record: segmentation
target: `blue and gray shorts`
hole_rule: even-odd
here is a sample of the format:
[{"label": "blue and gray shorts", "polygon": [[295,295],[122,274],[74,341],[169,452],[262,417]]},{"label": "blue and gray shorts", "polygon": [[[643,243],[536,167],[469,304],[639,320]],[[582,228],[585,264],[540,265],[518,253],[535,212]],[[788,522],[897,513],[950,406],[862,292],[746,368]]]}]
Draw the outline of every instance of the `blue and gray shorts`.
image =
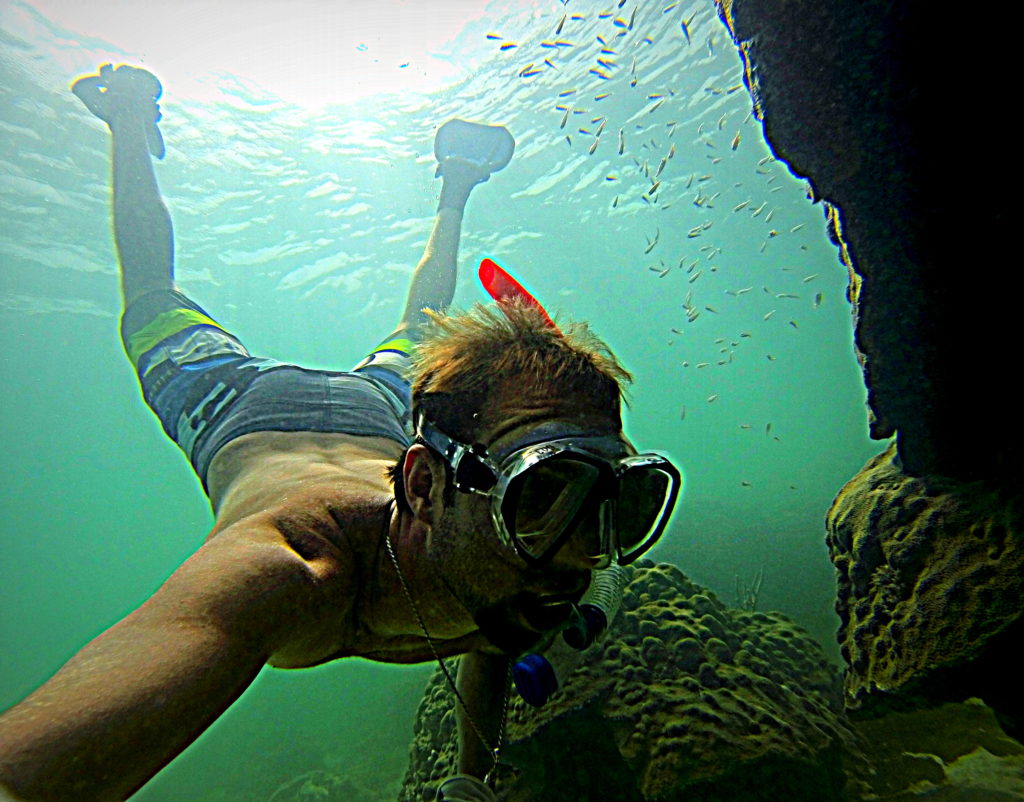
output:
[{"label": "blue and gray shorts", "polygon": [[412,343],[406,339],[394,339],[381,344],[351,372],[313,370],[251,355],[239,340],[182,293],[169,290],[151,291],[132,302],[121,319],[121,333],[125,349],[138,374],[146,402],[161,421],[165,433],[183,450],[206,489],[207,472],[215,454],[232,439],[257,431],[327,432],[390,438],[405,447],[410,443],[409,428],[411,397],[408,376]]}]

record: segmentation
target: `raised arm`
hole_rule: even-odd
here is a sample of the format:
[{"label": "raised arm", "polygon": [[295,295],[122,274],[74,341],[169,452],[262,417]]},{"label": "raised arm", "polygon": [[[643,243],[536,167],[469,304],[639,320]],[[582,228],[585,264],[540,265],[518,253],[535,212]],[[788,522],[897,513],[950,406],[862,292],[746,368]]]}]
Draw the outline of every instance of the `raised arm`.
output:
[{"label": "raised arm", "polygon": [[35,693],[0,717],[0,784],[17,797],[32,800],[101,800],[126,798],[175,757],[239,697],[267,661],[283,665],[312,664],[324,658],[337,645],[329,642],[342,614],[338,583],[348,581],[330,544],[305,542],[297,548],[272,528],[243,529],[244,522],[219,534],[182,565],[146,603],[88,644]]}]

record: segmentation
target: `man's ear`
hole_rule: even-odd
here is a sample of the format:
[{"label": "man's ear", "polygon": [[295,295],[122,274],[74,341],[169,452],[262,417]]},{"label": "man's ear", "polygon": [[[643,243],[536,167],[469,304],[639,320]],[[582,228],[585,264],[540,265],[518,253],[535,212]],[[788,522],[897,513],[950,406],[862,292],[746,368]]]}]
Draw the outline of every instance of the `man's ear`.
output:
[{"label": "man's ear", "polygon": [[406,450],[403,462],[403,486],[406,502],[414,517],[433,523],[432,519],[443,507],[442,499],[446,476],[445,466],[442,459],[428,447],[416,442]]}]

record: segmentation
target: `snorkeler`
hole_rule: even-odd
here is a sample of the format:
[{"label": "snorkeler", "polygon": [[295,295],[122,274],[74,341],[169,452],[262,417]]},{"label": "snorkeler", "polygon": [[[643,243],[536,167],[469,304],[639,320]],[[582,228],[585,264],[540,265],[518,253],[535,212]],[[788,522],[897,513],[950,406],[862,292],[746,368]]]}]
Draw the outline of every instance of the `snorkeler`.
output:
[{"label": "snorkeler", "polygon": [[436,218],[398,326],[352,371],[316,371],[256,356],[175,284],[172,223],[157,186],[151,157],[162,157],[158,80],[144,69],[104,66],[72,87],[87,108],[109,126],[113,142],[113,216],[124,306],[120,333],[148,404],[186,455],[210,499],[217,520],[205,543],[144,604],[81,649],[44,685],[0,717],[0,786],[21,799],[122,799],[133,793],[191,743],[239,697],[266,664],[297,669],[348,656],[393,663],[416,663],[462,654],[458,674],[459,773],[440,784],[438,800],[493,800],[494,771],[500,759],[512,659],[543,642],[568,621],[596,569],[633,561],[660,537],[678,492],[679,474],[662,456],[637,453],[622,432],[619,402],[628,373],[582,323],[560,328],[510,278],[486,266],[484,281],[499,303],[449,317],[462,217],[472,189],[509,163],[515,145],[507,129],[454,120],[439,128],[434,144],[442,185]]}]

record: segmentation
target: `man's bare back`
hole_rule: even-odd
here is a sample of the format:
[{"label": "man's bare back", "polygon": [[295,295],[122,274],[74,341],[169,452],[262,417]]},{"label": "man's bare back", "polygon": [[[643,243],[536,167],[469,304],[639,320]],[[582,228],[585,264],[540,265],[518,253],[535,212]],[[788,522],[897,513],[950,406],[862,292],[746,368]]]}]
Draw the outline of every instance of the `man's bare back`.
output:
[{"label": "man's bare back", "polygon": [[[410,619],[409,608],[385,545],[385,537],[395,526],[394,490],[385,473],[405,451],[392,439],[332,433],[306,432],[257,432],[236,439],[219,451],[210,467],[208,486],[217,521],[209,538],[262,520],[305,558],[336,562],[337,593],[350,601],[331,638],[323,643],[323,654],[304,666],[351,655],[392,663],[418,663],[435,658],[417,622]],[[464,610],[426,571],[407,568],[406,573],[418,579],[411,589],[430,616],[426,623],[441,657],[459,654],[488,645]],[[407,556],[421,551],[415,543],[394,543],[398,555]]]}]

